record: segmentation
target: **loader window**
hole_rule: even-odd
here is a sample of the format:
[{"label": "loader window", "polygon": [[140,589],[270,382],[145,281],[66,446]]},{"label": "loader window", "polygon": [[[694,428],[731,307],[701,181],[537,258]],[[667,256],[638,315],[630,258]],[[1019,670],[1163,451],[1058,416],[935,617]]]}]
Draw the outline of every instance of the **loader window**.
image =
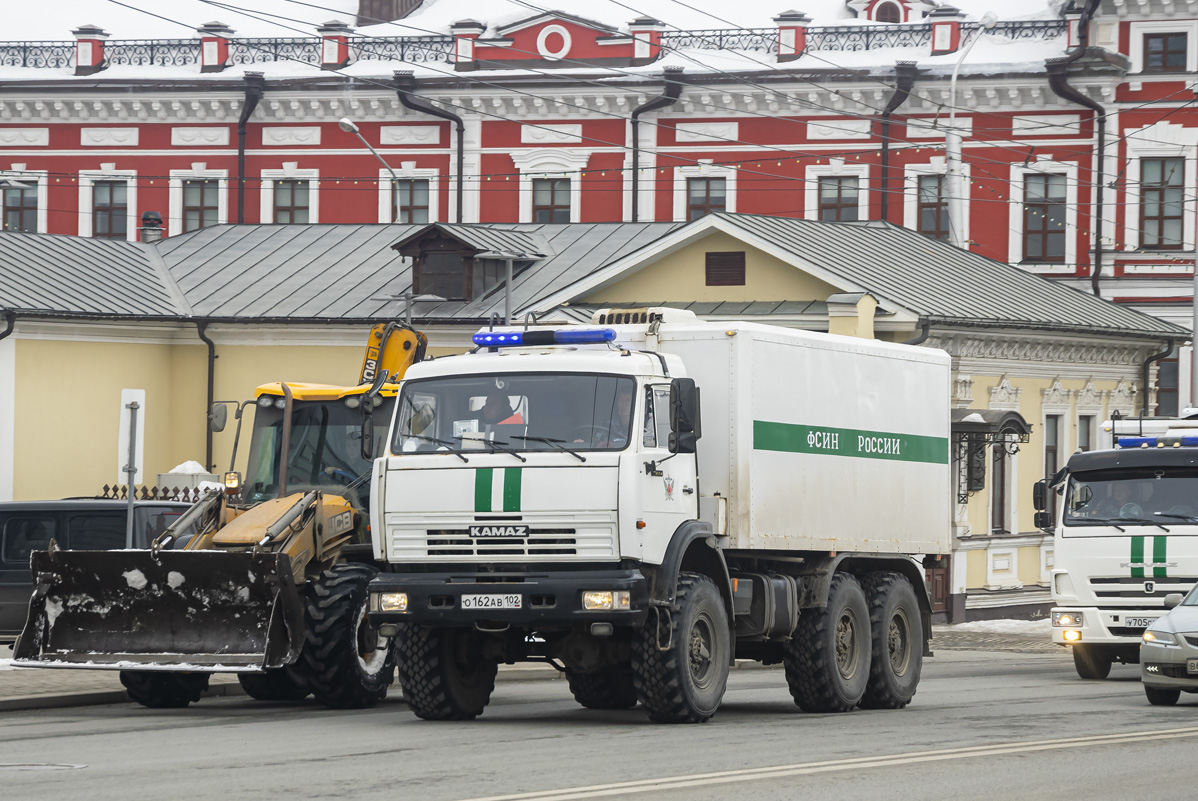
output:
[{"label": "loader window", "polygon": [[4,562],[28,566],[30,554],[34,551],[48,548],[49,543],[56,535],[57,526],[55,518],[48,516],[12,516],[5,521],[3,527],[3,540],[0,544],[0,555]]},{"label": "loader window", "polygon": [[631,441],[637,383],[627,376],[557,373],[530,373],[457,376],[405,382],[392,449],[394,454],[441,451],[514,449],[522,451],[599,450],[623,450]]}]

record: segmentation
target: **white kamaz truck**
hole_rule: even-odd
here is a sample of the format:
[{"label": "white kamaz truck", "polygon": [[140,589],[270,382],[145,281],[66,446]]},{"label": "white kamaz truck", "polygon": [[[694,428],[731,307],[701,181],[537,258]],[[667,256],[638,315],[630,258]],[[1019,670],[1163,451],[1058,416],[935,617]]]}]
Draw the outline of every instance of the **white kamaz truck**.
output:
[{"label": "white kamaz truck", "polygon": [[376,461],[372,521],[375,555],[389,566],[371,585],[369,616],[383,633],[396,637],[399,679],[411,710],[424,719],[472,719],[483,711],[492,693],[498,663],[551,660],[562,666],[575,699],[590,709],[643,707],[654,722],[703,722],[717,712],[734,658],[783,663],[792,698],[803,710],[829,712],[906,706],[916,690],[930,634],[930,606],[919,556],[935,559],[949,552],[949,357],[937,350],[753,324],[700,322],[684,310],[654,309],[597,312],[591,326],[484,330],[474,336],[475,352],[414,365],[404,378],[387,456]]},{"label": "white kamaz truck", "polygon": [[1071,647],[1077,672],[1084,679],[1106,679],[1113,663],[1138,664],[1141,637],[1150,624],[1168,611],[1163,600],[1171,593],[1186,593],[1198,580],[1198,419],[1126,418],[1104,422],[1097,451],[1073,453],[1063,471],[1036,484],[1034,496],[1038,527],[1054,531],[1054,568],[1051,575],[1053,642]]}]

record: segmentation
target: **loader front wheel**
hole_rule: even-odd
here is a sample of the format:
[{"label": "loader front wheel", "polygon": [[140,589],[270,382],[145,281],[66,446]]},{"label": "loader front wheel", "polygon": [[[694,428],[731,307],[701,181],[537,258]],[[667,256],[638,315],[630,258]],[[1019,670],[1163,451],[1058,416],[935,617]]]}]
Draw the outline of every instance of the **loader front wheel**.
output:
[{"label": "loader front wheel", "polygon": [[203,692],[208,689],[210,673],[186,673],[126,670],[120,672],[120,680],[131,699],[145,707],[154,709],[183,708],[194,702],[199,701]]},{"label": "loader front wheel", "polygon": [[471,720],[480,715],[489,702],[496,681],[497,663],[480,652],[480,637],[470,629],[454,628],[432,628],[404,625],[397,636],[399,682],[403,689],[404,697],[414,714],[425,720]]},{"label": "loader front wheel", "polygon": [[395,652],[390,639],[379,635],[367,620],[368,584],[378,571],[370,566],[358,564],[341,564],[323,572],[312,585],[306,599],[306,640],[300,659],[306,684],[318,702],[330,708],[357,709],[374,707],[385,697],[395,673]]},{"label": "loader front wheel", "polygon": [[295,701],[305,699],[309,692],[302,678],[291,669],[286,667],[268,670],[262,673],[244,673],[238,675],[239,683],[248,696],[256,700],[265,701]]}]

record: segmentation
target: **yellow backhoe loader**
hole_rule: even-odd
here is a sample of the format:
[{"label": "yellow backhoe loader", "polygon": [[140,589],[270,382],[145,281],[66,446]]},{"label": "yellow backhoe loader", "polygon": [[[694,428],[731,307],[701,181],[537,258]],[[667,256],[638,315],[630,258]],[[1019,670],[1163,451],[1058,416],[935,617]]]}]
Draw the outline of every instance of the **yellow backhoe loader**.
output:
[{"label": "yellow backhoe loader", "polygon": [[32,555],[34,589],[26,624],[14,648],[15,666],[117,669],[132,699],[150,708],[182,707],[200,699],[213,672],[236,672],[248,695],[261,700],[293,700],[311,695],[333,708],[366,708],[380,702],[393,678],[395,656],[388,640],[377,635],[366,619],[368,581],[375,575],[368,526],[369,485],[373,455],[390,422],[398,381],[409,366],[424,357],[426,337],[397,323],[374,326],[356,387],[277,383],[259,386],[252,401],[215,404],[209,416],[212,430],[224,430],[230,405],[237,419],[233,465],[245,410],[255,408],[246,476],[226,472],[223,489],[210,489],[145,551],[65,551],[55,546]]}]

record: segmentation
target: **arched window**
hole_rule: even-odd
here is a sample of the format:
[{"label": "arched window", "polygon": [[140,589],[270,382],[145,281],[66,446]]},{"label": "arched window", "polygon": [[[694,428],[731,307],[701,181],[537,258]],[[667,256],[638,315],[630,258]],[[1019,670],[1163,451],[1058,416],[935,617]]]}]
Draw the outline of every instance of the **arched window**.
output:
[{"label": "arched window", "polygon": [[875,7],[874,20],[880,23],[897,23],[901,22],[901,11],[897,4],[890,2],[884,2]]}]

